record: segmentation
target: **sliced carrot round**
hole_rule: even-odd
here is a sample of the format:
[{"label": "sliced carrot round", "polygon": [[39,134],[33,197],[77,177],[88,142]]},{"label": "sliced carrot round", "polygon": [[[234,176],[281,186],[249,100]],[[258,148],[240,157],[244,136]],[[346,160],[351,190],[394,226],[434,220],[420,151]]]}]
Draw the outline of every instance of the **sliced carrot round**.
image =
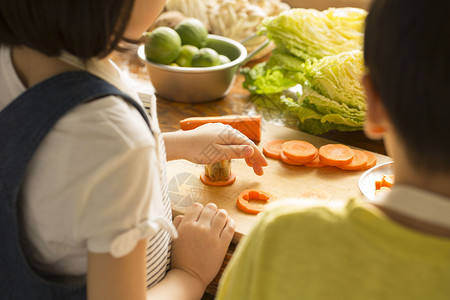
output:
[{"label": "sliced carrot round", "polygon": [[[273,199],[272,195],[266,192],[259,190],[252,189],[248,189],[243,191],[238,197],[237,202],[237,207],[243,211],[252,214],[257,214],[263,211],[265,207],[265,205]],[[256,203],[261,202],[263,203]]]},{"label": "sliced carrot round", "polygon": [[281,152],[280,155],[281,161],[287,164],[292,165],[303,165],[303,163],[300,163],[293,160],[288,157],[283,153],[285,152]]},{"label": "sliced carrot round", "polygon": [[337,166],[339,168],[343,170],[354,170],[352,171],[364,170],[367,164],[367,159],[368,161],[367,155],[362,151],[355,149],[353,149],[354,155],[352,159],[348,164]]},{"label": "sliced carrot round", "polygon": [[365,170],[369,169],[375,166],[377,162],[377,158],[375,154],[374,153],[369,151],[363,150],[363,151],[367,156],[368,157],[367,164],[365,168]]},{"label": "sliced carrot round", "polygon": [[320,159],[318,155],[313,160],[309,162],[304,164],[304,166],[308,167],[319,168],[327,167],[329,165],[327,165],[320,161]]},{"label": "sliced carrot round", "polygon": [[328,165],[333,166],[345,165],[351,161],[354,155],[353,150],[349,147],[345,145],[341,144],[328,144],[320,147],[319,150],[319,157],[322,162]]},{"label": "sliced carrot round", "polygon": [[290,159],[303,164],[311,161],[317,156],[318,150],[315,146],[310,143],[305,141],[296,140],[292,140],[286,142],[282,144],[282,150],[286,157],[290,158]]},{"label": "sliced carrot round", "polygon": [[286,140],[275,140],[268,142],[263,148],[263,152],[265,156],[276,159],[280,159],[280,155],[282,151],[282,144],[286,142]]},{"label": "sliced carrot round", "polygon": [[203,172],[200,176],[200,180],[206,185],[215,186],[225,186],[230,185],[234,183],[236,179],[236,175],[232,173],[229,179],[228,180],[220,181],[213,181],[204,173]]}]

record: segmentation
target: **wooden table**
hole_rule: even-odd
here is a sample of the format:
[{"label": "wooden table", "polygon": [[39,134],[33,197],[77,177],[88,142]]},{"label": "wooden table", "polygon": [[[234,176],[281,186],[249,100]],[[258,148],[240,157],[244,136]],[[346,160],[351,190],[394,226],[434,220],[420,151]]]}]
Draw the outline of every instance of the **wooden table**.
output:
[{"label": "wooden table", "polygon": [[[249,99],[250,93],[241,86],[244,79],[242,75],[238,75],[234,84],[229,94],[222,99],[211,102],[198,104],[182,103],[178,103],[157,97],[157,108],[160,126],[163,132],[179,130],[179,120],[187,117],[198,116],[214,116],[232,114],[261,114],[264,122],[271,124],[280,125],[289,128],[297,129],[297,119],[260,107],[256,107]],[[146,95],[155,91],[150,83],[145,65],[138,58],[132,51],[131,53],[115,53],[113,57],[114,62],[126,73],[132,78],[132,84],[145,101]],[[380,154],[385,155],[386,151],[384,145],[381,141],[374,141],[367,139],[362,131],[355,131],[353,132],[331,132],[321,135],[320,137],[335,141],[352,146],[372,151]],[[216,291],[218,282],[223,271],[236,247],[238,238],[235,238],[230,246],[221,269],[217,276],[207,289],[207,293],[214,295]],[[255,61],[250,64],[255,64],[259,61]]]}]

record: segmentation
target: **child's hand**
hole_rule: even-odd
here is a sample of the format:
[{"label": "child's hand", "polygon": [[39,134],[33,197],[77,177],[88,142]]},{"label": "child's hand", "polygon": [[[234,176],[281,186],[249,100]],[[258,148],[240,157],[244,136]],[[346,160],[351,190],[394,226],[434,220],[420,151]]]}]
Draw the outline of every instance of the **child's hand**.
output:
[{"label": "child's hand", "polygon": [[240,132],[234,129],[230,126],[219,123],[209,123],[192,130],[173,133],[171,139],[165,139],[168,157],[186,159],[192,162],[202,164],[211,164],[223,160],[240,158],[244,158],[249,166],[254,168],[254,172],[258,175],[263,175],[263,167],[267,166],[267,162],[261,151],[253,142]]},{"label": "child's hand", "polygon": [[205,288],[212,281],[219,271],[224,259],[227,250],[234,233],[234,223],[225,210],[217,208],[216,204],[210,203],[204,207],[200,203],[196,203],[189,208],[184,216],[177,216],[174,220],[174,224],[177,228],[179,237],[173,241],[172,262],[172,269],[180,269],[190,274],[201,282]]}]

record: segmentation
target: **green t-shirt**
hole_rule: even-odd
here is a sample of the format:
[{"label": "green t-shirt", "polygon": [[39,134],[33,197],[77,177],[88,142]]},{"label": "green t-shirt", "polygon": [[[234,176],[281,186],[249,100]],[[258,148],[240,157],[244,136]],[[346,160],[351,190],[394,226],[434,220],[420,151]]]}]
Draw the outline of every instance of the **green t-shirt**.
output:
[{"label": "green t-shirt", "polygon": [[277,299],[415,299],[450,299],[450,239],[422,233],[406,227],[390,220],[379,209],[353,199],[344,205],[332,207],[328,206],[304,207],[289,205],[276,207],[262,214],[251,232],[240,243],[221,279],[216,299],[250,300]]}]

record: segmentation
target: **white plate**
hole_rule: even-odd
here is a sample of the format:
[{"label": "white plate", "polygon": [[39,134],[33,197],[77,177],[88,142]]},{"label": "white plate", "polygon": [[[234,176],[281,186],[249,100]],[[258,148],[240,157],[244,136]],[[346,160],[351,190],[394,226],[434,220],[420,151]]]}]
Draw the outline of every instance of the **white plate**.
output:
[{"label": "white plate", "polygon": [[375,196],[375,181],[381,180],[383,175],[393,175],[393,162],[388,162],[381,164],[377,165],[363,173],[359,180],[359,188],[362,194],[368,199],[373,200]]}]

